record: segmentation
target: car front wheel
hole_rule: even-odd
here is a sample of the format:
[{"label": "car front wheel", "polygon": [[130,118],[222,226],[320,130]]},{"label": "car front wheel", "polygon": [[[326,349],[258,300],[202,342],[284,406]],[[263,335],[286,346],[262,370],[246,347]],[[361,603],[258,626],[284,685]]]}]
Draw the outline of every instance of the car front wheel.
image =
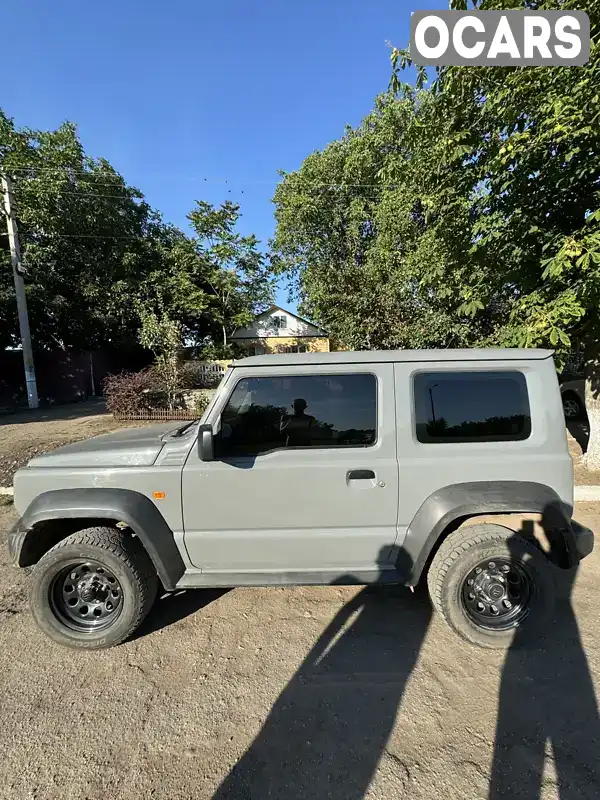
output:
[{"label": "car front wheel", "polygon": [[75,648],[92,650],[111,647],[127,639],[135,630],[147,614],[156,596],[158,581],[152,562],[139,541],[132,536],[110,527],[96,527],[80,531],[67,537],[46,553],[33,570],[30,594],[30,606],[37,624],[49,637],[60,644]]},{"label": "car front wheel", "polygon": [[433,605],[442,615],[451,628],[463,638],[476,645],[488,648],[505,648],[541,632],[551,616],[555,600],[554,568],[537,545],[505,527],[493,524],[482,524],[460,528],[444,541],[432,562],[428,575],[428,587]]}]

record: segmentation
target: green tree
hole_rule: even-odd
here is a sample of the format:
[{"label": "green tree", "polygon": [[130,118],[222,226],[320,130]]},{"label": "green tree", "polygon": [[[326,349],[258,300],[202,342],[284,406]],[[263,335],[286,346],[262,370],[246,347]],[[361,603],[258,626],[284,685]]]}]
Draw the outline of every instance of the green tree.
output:
[{"label": "green tree", "polygon": [[[125,283],[131,288],[140,278],[139,242],[158,221],[139,191],[127,185],[122,177],[103,159],[90,159],[84,152],[73,125],[67,124],[52,132],[20,130],[0,110],[0,168],[13,175],[17,216],[23,257],[27,267],[26,287],[33,342],[36,348],[83,348],[135,338],[134,318],[125,319],[115,307],[113,286]],[[19,340],[11,272],[5,234],[0,237],[4,244],[0,252],[0,346],[13,345]]]},{"label": "green tree", "polygon": [[[497,68],[461,67],[438,69],[432,88],[423,89],[428,75],[421,69],[415,90],[401,81],[401,68],[411,62],[405,53],[394,51],[393,96],[379,97],[374,111],[359,126],[321,152],[309,156],[297,172],[285,175],[275,194],[277,229],[273,245],[277,268],[291,277],[303,310],[327,326],[341,343],[354,348],[495,345],[555,348],[559,365],[578,347],[585,348],[591,437],[587,455],[588,466],[600,469],[600,127],[599,0],[556,2],[537,3],[535,8],[568,10],[576,7],[589,12],[593,40],[590,61],[586,67]],[[501,8],[523,8],[516,0],[503,0]],[[486,0],[475,5],[481,9],[500,7]]]},{"label": "green tree", "polygon": [[[449,124],[440,151],[441,160],[457,166],[453,172],[442,171],[437,193],[440,198],[452,191],[469,198],[469,248],[453,235],[450,215],[440,208],[439,234],[449,255],[448,268],[443,278],[448,290],[462,299],[456,313],[468,315],[476,326],[491,304],[500,302],[506,312],[497,320],[486,342],[508,346],[553,347],[560,363],[576,348],[584,348],[587,380],[586,401],[591,431],[586,459],[589,467],[600,469],[600,3],[596,0],[576,4],[570,1],[536,3],[536,9],[586,10],[590,18],[592,39],[590,62],[584,67],[490,68],[456,67],[439,70],[433,87],[439,118]],[[486,0],[476,5],[481,9],[499,7]],[[393,56],[397,70],[401,65],[403,56],[396,51]],[[502,8],[522,7],[517,2],[503,2]]]},{"label": "green tree", "polygon": [[254,235],[244,236],[235,230],[240,216],[239,205],[228,201],[217,208],[204,201],[199,201],[188,217],[194,232],[193,247],[198,273],[202,278],[207,297],[207,313],[219,335],[218,339],[223,349],[223,355],[228,354],[230,334],[237,328],[248,324],[255,314],[263,310],[273,301],[273,278],[267,261],[258,248],[258,241]]},{"label": "green tree", "polygon": [[[374,109],[356,129],[348,128],[341,139],[308,157],[297,172],[285,174],[275,193],[277,229],[272,245],[275,268],[289,277],[303,312],[320,322],[341,344],[355,349],[466,346],[478,340],[493,328],[493,319],[503,311],[499,303],[491,304],[475,323],[456,312],[456,292],[444,282],[445,273],[457,243],[469,250],[470,206],[469,193],[450,180],[456,166],[443,161],[440,153],[450,129],[439,113],[439,98],[434,94],[404,86],[398,99],[388,94],[378,98]],[[440,213],[445,214],[446,238],[439,237]],[[440,184],[451,188],[440,193]]]},{"label": "green tree", "polygon": [[[139,341],[168,363],[183,344],[227,346],[230,333],[268,303],[273,291],[267,263],[254,236],[241,236],[236,230],[240,208],[228,202],[219,209],[200,202],[188,217],[197,235],[191,237],[163,220],[105,159],[93,159],[85,154],[73,124],[65,124],[55,131],[18,130],[0,110],[0,169],[13,175],[22,254],[28,270],[26,288],[33,344],[36,349],[72,348],[81,349]],[[0,230],[0,348],[18,344],[19,333],[7,238]],[[171,356],[167,356],[161,340],[168,330]]]}]

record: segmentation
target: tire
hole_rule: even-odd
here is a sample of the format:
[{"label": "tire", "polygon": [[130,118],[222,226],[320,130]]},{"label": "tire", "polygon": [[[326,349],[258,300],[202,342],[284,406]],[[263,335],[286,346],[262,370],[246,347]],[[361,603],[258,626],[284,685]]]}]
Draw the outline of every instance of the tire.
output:
[{"label": "tire", "polygon": [[573,420],[580,419],[584,413],[584,407],[578,395],[571,391],[565,393],[562,397],[563,412],[566,420]]},{"label": "tire", "polygon": [[501,649],[520,644],[540,632],[552,616],[556,594],[553,567],[539,547],[508,528],[493,524],[480,524],[457,530],[444,541],[433,559],[427,577],[428,588],[433,606],[442,615],[449,626],[465,640],[480,647]]},{"label": "tire", "polygon": [[126,640],[136,629],[147,614],[156,596],[158,579],[150,558],[137,538],[110,527],[95,527],[80,531],[65,538],[43,556],[33,570],[30,594],[30,607],[37,625],[54,641],[67,647],[90,650],[112,647]]}]

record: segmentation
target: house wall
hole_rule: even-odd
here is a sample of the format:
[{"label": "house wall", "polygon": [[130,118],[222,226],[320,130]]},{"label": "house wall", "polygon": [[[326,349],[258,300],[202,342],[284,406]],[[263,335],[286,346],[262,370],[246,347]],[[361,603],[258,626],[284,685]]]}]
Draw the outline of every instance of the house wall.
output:
[{"label": "house wall", "polygon": [[241,346],[247,351],[253,352],[254,347],[263,347],[266,354],[285,352],[286,347],[306,346],[308,352],[330,352],[329,339],[326,337],[285,337],[269,337],[243,340],[236,343]]},{"label": "house wall", "polygon": [[[270,337],[276,338],[302,336],[317,336],[324,333],[318,327],[307,322],[301,320],[287,312],[274,308],[257,317],[250,326],[236,330],[231,338],[236,340],[241,338],[244,339],[257,337],[261,338]],[[287,324],[285,328],[277,328],[272,324],[273,317],[280,317],[285,315]]]}]

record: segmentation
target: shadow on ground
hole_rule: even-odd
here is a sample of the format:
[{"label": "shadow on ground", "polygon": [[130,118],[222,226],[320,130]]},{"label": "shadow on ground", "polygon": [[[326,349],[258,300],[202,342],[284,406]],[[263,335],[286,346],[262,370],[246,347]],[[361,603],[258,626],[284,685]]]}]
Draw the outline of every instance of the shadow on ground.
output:
[{"label": "shadow on ground", "polygon": [[[333,800],[358,800],[364,797],[388,742],[407,681],[415,665],[430,622],[431,610],[429,603],[416,598],[406,589],[366,587],[340,610],[322,634],[274,705],[259,734],[216,792],[213,800],[236,800],[273,797],[286,799],[329,798]],[[406,770],[390,756],[395,772],[393,782],[401,791],[407,780]],[[352,583],[352,576],[342,576],[339,584]]]},{"label": "shadow on ground", "polygon": [[69,420],[102,414],[106,413],[106,405],[103,398],[95,398],[82,402],[77,402],[54,406],[49,406],[33,410],[20,410],[14,413],[8,413],[0,414],[0,426],[7,425],[14,425],[39,422]]},{"label": "shadow on ground", "polygon": [[[259,733],[214,794],[213,800],[246,800],[250,798],[361,800],[368,792],[382,759],[386,759],[386,797],[401,797],[410,791],[407,769],[396,756],[384,757],[407,682],[414,668],[431,621],[430,605],[402,591],[391,592],[383,588],[364,588],[336,614],[274,704]],[[563,800],[600,797],[598,754],[600,746],[600,724],[592,680],[571,602],[576,569],[560,572],[562,602],[545,638],[525,642],[521,627],[507,653],[502,673],[495,740],[483,762],[494,756],[489,785],[489,800],[508,798],[531,800],[557,796]],[[555,530],[560,521],[553,508],[546,508],[541,521],[556,558],[563,545]],[[548,771],[548,758],[553,762],[557,783],[556,791]],[[508,540],[509,550],[520,551],[516,534]],[[530,560],[520,552],[526,570]],[[532,583],[532,597],[538,598]]]},{"label": "shadow on ground", "polygon": [[132,639],[143,637],[161,629],[169,626],[193,614],[209,605],[227,593],[230,589],[195,589],[193,590],[181,590],[170,593],[165,593],[158,597],[146,619],[133,635]]},{"label": "shadow on ground", "polygon": [[[578,568],[556,571],[556,588],[559,601],[553,624],[545,638],[537,645],[523,646],[525,634],[519,631],[507,653],[502,673],[489,799],[540,800],[556,778],[556,796],[562,800],[597,799],[600,795],[600,721],[593,682],[572,603],[572,595]],[[550,506],[543,514],[542,525],[553,549],[556,549],[554,510]]]}]

